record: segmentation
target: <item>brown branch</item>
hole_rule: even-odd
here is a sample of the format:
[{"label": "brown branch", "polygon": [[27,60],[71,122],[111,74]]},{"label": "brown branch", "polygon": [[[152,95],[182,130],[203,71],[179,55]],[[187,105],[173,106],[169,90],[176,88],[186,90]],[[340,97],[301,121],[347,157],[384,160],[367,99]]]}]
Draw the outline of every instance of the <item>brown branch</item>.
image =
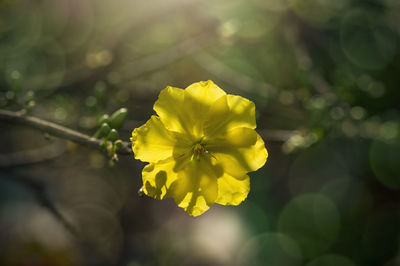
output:
[{"label": "brown branch", "polygon": [[[44,183],[18,171],[11,171],[10,174],[4,175],[0,175],[0,178],[10,180],[10,181],[19,183],[29,189],[32,193],[37,203],[48,211],[65,229],[74,239],[82,252],[82,254],[92,254],[88,260],[89,264],[102,265],[109,265],[106,257],[102,255],[101,251],[94,245],[87,240],[88,239],[83,238],[75,224],[70,221],[62,213],[58,208],[57,205],[52,202],[46,190],[46,186]],[[99,264],[100,261],[107,262],[104,264]]]},{"label": "brown branch", "polygon": [[72,235],[78,239],[79,239],[79,235],[75,228],[72,225],[61,213],[48,197],[46,191],[45,184],[18,172],[11,172],[11,175],[1,175],[1,177],[12,181],[17,182],[27,187],[31,190],[35,197],[38,203],[49,211],[64,227]]},{"label": "brown branch", "polygon": [[321,75],[313,67],[313,62],[312,57],[304,41],[301,37],[301,27],[296,20],[291,19],[291,24],[283,31],[284,33],[283,35],[291,46],[294,55],[297,63],[298,67],[308,75],[309,80],[311,84],[318,93],[323,94],[332,94],[332,89],[328,81]]},{"label": "brown branch", "polygon": [[[25,115],[21,112],[16,112],[5,110],[0,110],[0,121],[2,121],[24,125],[40,130],[48,134],[58,137],[62,139],[66,139],[91,148],[97,149],[104,152],[100,145],[102,141],[57,124],[34,117]],[[296,131],[284,130],[259,129],[258,131],[263,138],[269,142],[286,142]],[[131,147],[131,143],[127,142],[124,142],[121,148],[117,150],[117,154],[122,155],[129,155],[133,154]]]},{"label": "brown branch", "polygon": [[[102,141],[63,126],[31,116],[26,115],[22,112],[16,112],[5,110],[0,110],[0,121],[24,125],[37,129],[56,137],[72,141],[85,146],[103,151],[100,146]],[[128,155],[133,154],[129,142],[124,142],[121,148],[117,150],[117,154],[122,155]]]},{"label": "brown branch", "polygon": [[38,148],[30,150],[19,151],[10,153],[0,154],[0,168],[6,168],[16,166],[29,164],[41,162],[53,159],[61,155],[65,152],[66,148],[65,143],[61,141],[57,141],[57,142]]},{"label": "brown branch", "polygon": [[298,132],[295,130],[286,130],[262,129],[256,129],[257,131],[264,140],[266,140],[267,144],[269,142],[276,142],[278,143],[283,142],[283,143],[287,141]]},{"label": "brown branch", "polygon": [[118,72],[124,77],[128,77],[128,79],[122,81],[129,83],[133,81],[137,78],[145,74],[153,72],[169,65],[185,57],[192,55],[201,50],[204,49],[212,44],[216,41],[216,37],[208,32],[205,32],[194,37],[188,38],[177,44],[161,52],[154,54],[148,56],[141,59],[130,62],[127,63],[118,69]]},{"label": "brown branch", "polygon": [[202,52],[202,53],[195,57],[194,58],[198,65],[208,72],[214,75],[222,81],[232,85],[241,89],[248,92],[261,90],[267,93],[267,95],[273,95],[277,93],[278,89],[272,85],[265,82],[260,82],[255,80],[249,76],[233,69],[227,65],[220,61],[211,54],[206,52]]}]

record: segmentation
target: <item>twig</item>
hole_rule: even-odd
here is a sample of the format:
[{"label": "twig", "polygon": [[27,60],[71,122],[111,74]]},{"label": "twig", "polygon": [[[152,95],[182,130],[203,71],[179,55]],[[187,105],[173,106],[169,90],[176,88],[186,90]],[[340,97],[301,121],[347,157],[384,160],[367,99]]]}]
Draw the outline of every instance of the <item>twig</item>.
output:
[{"label": "twig", "polygon": [[57,208],[51,201],[48,197],[45,189],[45,185],[41,182],[32,179],[27,177],[27,176],[12,172],[12,174],[0,175],[0,178],[7,179],[13,182],[17,182],[29,188],[33,193],[38,203],[49,211],[65,228],[68,231],[75,237],[79,236],[77,232],[73,227],[64,217],[58,210]]},{"label": "twig", "polygon": [[0,154],[0,168],[6,168],[16,166],[29,164],[41,162],[53,159],[63,154],[66,150],[66,146],[64,142],[60,141],[49,145],[31,150],[27,150],[9,153],[4,154]]},{"label": "twig", "polygon": [[[0,110],[0,121],[4,121],[28,126],[37,129],[54,136],[72,141],[82,145],[97,149],[103,151],[100,146],[102,141],[63,126],[31,116],[26,115],[22,112],[16,112],[5,110]],[[124,142],[120,149],[117,150],[117,154],[122,155],[128,155],[133,154],[129,142]]]},{"label": "twig", "polygon": [[311,84],[318,93],[323,94],[332,93],[332,89],[330,85],[323,76],[318,73],[313,66],[313,62],[310,53],[300,35],[302,29],[298,22],[299,21],[293,21],[292,17],[292,22],[290,26],[284,31],[283,31],[287,41],[291,44],[293,51],[298,67],[306,73],[307,73],[309,80]]},{"label": "twig", "polygon": [[[94,245],[90,243],[87,239],[83,238],[79,231],[75,228],[74,224],[69,221],[58,209],[56,205],[50,200],[46,191],[46,187],[44,183],[33,179],[24,174],[16,172],[10,172],[9,174],[1,175],[0,174],[0,178],[7,179],[13,182],[18,182],[26,187],[31,190],[37,202],[49,212],[65,229],[68,232],[73,236],[77,244],[84,254],[94,254],[89,260],[94,260],[97,265],[109,265],[107,262],[107,258],[101,255],[101,253]],[[104,264],[100,263],[100,261],[105,262]]]},{"label": "twig", "polygon": [[[89,136],[70,129],[51,122],[40,119],[32,116],[28,116],[24,115],[20,112],[14,112],[6,110],[0,110],[0,121],[3,121],[20,124],[32,127],[40,130],[51,135],[64,139],[70,140],[79,144],[93,148],[103,151],[100,147],[102,141],[98,139],[93,138]],[[258,131],[262,137],[270,142],[284,142],[288,140],[294,133],[294,131],[286,130],[280,130],[260,129]],[[121,148],[117,150],[117,154],[122,155],[129,155],[133,154],[130,142],[124,142]]]},{"label": "twig", "polygon": [[[117,49],[125,46],[127,42],[132,39],[132,36],[139,36],[144,31],[148,30],[148,27],[161,20],[165,19],[165,14],[171,16],[176,13],[183,14],[192,9],[197,4],[189,2],[168,2],[168,5],[157,6],[156,8],[147,8],[141,11],[139,16],[134,16],[133,20],[127,23],[119,24],[117,31],[108,32],[107,38],[104,38],[103,42],[104,48],[110,51],[113,56],[118,58],[118,54],[122,53]],[[48,87],[48,92],[41,91],[40,95],[43,97],[48,97],[56,93],[69,91],[73,88],[79,88],[79,83],[86,79],[87,80],[91,78],[91,77],[104,76],[109,73],[110,69],[119,68],[118,60],[113,60],[109,65],[93,69],[89,69],[84,59],[80,64],[69,66],[66,70],[65,76],[61,84],[57,84],[58,88],[54,87]],[[163,59],[164,53],[160,53],[160,62],[164,64]],[[136,63],[139,64],[146,60],[141,59]],[[128,75],[129,76],[133,75],[131,70]],[[148,24],[150,20],[152,24]],[[121,55],[123,58],[125,55]]]},{"label": "twig", "polygon": [[210,54],[211,53],[204,52],[193,58],[202,68],[210,73],[214,74],[217,78],[229,84],[231,84],[245,91],[262,91],[268,95],[275,94],[279,90],[272,85],[265,82],[260,82],[253,79],[249,76],[242,73],[231,68]]},{"label": "twig", "polygon": [[137,60],[126,64],[119,68],[119,73],[124,77],[128,77],[128,79],[123,82],[132,82],[138,77],[145,74],[150,73],[169,65],[185,57],[193,54],[209,46],[216,41],[216,37],[208,32],[206,32],[193,37],[189,38],[185,40],[170,48],[166,49],[159,53],[147,56],[142,59]]},{"label": "twig", "polygon": [[262,129],[258,130],[257,128],[257,131],[263,139],[267,141],[268,142],[285,142],[288,140],[298,132],[295,130],[280,130]]}]

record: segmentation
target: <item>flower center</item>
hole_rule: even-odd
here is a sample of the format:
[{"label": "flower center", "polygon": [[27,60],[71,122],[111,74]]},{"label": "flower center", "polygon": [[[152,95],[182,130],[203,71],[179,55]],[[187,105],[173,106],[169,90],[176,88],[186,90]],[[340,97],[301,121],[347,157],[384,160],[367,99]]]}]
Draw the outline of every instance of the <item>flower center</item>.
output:
[{"label": "flower center", "polygon": [[206,150],[203,145],[202,145],[198,143],[196,144],[195,145],[193,149],[193,154],[194,158],[198,159],[199,157],[205,153],[206,153]]},{"label": "flower center", "polygon": [[194,159],[198,161],[200,160],[201,156],[206,155],[208,155],[214,158],[215,158],[206,148],[206,143],[202,141],[204,141],[204,135],[200,140],[193,144],[192,148],[191,159],[191,160],[195,160]]}]

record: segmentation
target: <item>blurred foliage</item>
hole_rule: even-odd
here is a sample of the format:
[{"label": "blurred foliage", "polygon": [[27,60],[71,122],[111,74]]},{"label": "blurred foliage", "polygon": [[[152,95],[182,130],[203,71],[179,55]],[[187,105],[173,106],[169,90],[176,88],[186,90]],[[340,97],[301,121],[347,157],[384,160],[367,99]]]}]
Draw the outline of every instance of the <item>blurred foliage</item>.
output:
[{"label": "blurred foliage", "polygon": [[[400,265],[400,171],[399,167],[400,137],[400,48],[400,2],[396,0],[289,0],[147,1],[66,0],[54,1],[2,0],[0,4],[0,109],[24,110],[35,116],[54,121],[92,135],[103,125],[98,120],[124,106],[129,108],[126,119],[114,139],[128,140],[131,132],[153,113],[152,106],[160,90],[167,86],[184,87],[194,82],[211,79],[229,93],[243,95],[256,103],[258,128],[271,154],[265,167],[251,175],[251,192],[248,199],[238,207],[215,208],[197,219],[187,217],[171,203],[138,198],[136,192],[140,187],[140,169],[144,166],[131,158],[121,158],[118,167],[109,168],[107,158],[96,152],[52,139],[46,141],[35,131],[1,124],[1,153],[6,155],[50,147],[54,154],[48,151],[35,153],[37,160],[45,153],[41,164],[21,164],[0,169],[0,248],[0,264],[13,265],[29,264],[44,265],[98,264],[109,265],[350,265]],[[85,248],[38,204],[24,185],[7,179],[21,174],[45,183],[46,192],[82,235]],[[292,130],[291,136],[282,143],[266,137],[269,130]]]}]

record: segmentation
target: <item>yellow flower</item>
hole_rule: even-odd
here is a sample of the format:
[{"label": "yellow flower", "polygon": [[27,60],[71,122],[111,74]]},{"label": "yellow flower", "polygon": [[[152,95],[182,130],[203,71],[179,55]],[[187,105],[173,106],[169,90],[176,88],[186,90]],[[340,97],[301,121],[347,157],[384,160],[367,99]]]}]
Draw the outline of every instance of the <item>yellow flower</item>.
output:
[{"label": "yellow flower", "polygon": [[132,133],[132,148],[136,159],[150,163],[144,167],[142,174],[143,184],[143,190],[145,194],[156,199],[173,198],[178,206],[184,208],[189,215],[197,216],[208,210],[211,205],[215,203],[226,205],[238,205],[247,198],[250,188],[248,172],[257,170],[265,164],[268,154],[262,139],[256,132],[255,113],[255,107],[254,103],[242,97],[227,94],[211,81],[193,83],[184,90],[179,88],[169,87],[162,90],[154,106],[157,116],[152,116],[145,125],[135,129]]}]

